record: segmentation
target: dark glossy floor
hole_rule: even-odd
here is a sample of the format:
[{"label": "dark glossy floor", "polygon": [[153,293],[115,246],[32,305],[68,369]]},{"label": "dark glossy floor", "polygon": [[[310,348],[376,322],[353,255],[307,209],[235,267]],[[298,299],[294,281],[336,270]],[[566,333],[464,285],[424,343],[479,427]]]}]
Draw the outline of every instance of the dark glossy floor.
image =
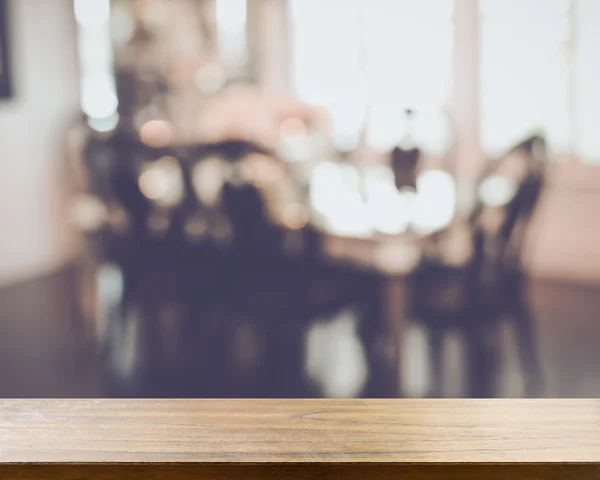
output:
[{"label": "dark glossy floor", "polygon": [[[100,306],[92,310],[84,292],[88,280],[78,265],[49,276],[0,290],[0,397],[104,397],[119,396],[154,397],[385,397],[389,396],[504,397],[538,396],[551,397],[600,397],[600,288],[534,281],[527,284],[527,297],[532,315],[530,327],[524,328],[507,318],[469,332],[457,325],[439,325],[405,315],[406,282],[338,268],[283,277],[267,268],[244,275],[213,277],[201,289],[179,284],[167,271],[147,272],[136,281],[126,280],[110,265],[98,272]],[[123,295],[124,280],[139,296]]]}]

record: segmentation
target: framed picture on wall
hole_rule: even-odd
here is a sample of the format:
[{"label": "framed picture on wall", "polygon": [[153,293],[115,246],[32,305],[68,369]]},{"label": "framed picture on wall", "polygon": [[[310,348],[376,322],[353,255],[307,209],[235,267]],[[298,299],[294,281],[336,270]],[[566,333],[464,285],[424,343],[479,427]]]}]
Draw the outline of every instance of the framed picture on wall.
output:
[{"label": "framed picture on wall", "polygon": [[6,98],[11,96],[11,75],[9,63],[9,37],[8,30],[9,26],[8,17],[8,0],[0,0],[0,98]]}]

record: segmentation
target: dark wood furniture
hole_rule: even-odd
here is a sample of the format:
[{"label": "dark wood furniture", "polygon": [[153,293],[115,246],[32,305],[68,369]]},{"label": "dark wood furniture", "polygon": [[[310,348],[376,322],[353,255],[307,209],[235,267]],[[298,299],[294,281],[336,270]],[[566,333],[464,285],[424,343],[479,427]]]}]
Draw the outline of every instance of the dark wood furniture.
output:
[{"label": "dark wood furniture", "polygon": [[249,479],[302,478],[444,479],[533,480],[600,479],[600,400],[210,400],[133,400],[0,400],[0,479],[38,480],[79,479]]},{"label": "dark wood furniture", "polygon": [[[494,365],[498,360],[492,352],[496,349],[501,322],[510,319],[517,338],[518,359],[528,374],[524,380],[524,395],[534,397],[540,396],[543,380],[538,363],[534,327],[526,295],[527,276],[523,266],[525,235],[544,186],[546,159],[545,139],[536,135],[518,144],[507,153],[506,157],[492,163],[483,175],[482,181],[493,176],[505,160],[511,161],[510,155],[520,154],[517,160],[523,170],[519,179],[513,179],[514,192],[502,203],[490,204],[479,198],[468,220],[470,258],[464,264],[457,266],[448,264],[435,255],[437,246],[453,226],[436,233],[426,240],[433,244],[433,257],[426,256],[409,279],[411,298],[410,314],[427,323],[432,332],[431,338],[434,375],[439,376],[442,360],[440,356],[442,333],[450,328],[459,329],[468,339],[471,371],[469,376],[472,381],[469,397],[495,397],[493,373]],[[431,392],[431,396],[438,396],[439,392]]]}]

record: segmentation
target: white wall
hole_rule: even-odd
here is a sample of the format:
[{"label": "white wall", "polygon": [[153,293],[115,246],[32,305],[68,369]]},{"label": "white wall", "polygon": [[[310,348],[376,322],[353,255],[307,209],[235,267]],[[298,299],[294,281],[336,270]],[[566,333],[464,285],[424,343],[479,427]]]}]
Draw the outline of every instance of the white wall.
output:
[{"label": "white wall", "polygon": [[72,0],[9,0],[11,44],[13,72],[14,99],[0,101],[0,284],[18,281],[53,269],[68,257],[73,244],[67,229],[62,207],[60,182],[63,177],[61,170],[64,160],[66,127],[78,110],[79,101],[76,48],[76,31],[72,13]]}]

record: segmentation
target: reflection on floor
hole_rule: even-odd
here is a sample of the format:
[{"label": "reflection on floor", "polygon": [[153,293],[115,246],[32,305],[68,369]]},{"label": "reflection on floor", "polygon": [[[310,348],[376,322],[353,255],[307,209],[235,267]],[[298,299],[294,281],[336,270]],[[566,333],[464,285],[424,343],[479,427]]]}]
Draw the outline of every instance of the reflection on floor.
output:
[{"label": "reflection on floor", "polygon": [[[478,396],[501,397],[539,396],[556,397],[600,397],[600,301],[599,288],[530,281],[528,295],[534,316],[533,336],[524,340],[509,318],[484,327],[476,335],[454,327],[432,326],[417,318],[403,318],[402,307],[407,297],[404,281],[337,269],[315,272],[283,282],[268,271],[228,280],[226,294],[216,286],[210,295],[200,296],[191,289],[185,302],[173,293],[182,291],[175,281],[170,288],[157,288],[148,277],[137,284],[137,292],[143,292],[143,303],[123,295],[123,276],[109,265],[98,273],[100,306],[91,317],[80,300],[83,282],[80,270],[73,267],[44,278],[0,290],[0,397],[100,397],[123,396],[152,397],[303,397]],[[522,350],[535,352],[534,360]]]}]

